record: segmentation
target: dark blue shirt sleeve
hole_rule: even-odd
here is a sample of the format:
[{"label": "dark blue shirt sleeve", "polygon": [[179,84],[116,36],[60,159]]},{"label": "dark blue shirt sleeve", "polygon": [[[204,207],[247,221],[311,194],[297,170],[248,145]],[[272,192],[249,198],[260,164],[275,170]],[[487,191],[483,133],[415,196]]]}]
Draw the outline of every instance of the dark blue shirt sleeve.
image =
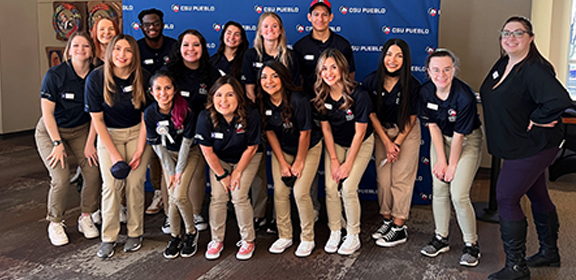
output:
[{"label": "dark blue shirt sleeve", "polygon": [[103,77],[97,69],[88,75],[86,79],[85,86],[85,111],[89,113],[92,112],[102,112],[103,108],[102,103],[104,102],[103,93]]},{"label": "dark blue shirt sleeve", "polygon": [[211,136],[213,129],[212,123],[209,116],[210,115],[208,110],[204,110],[199,114],[196,126],[196,132],[194,137],[196,142],[201,145],[211,147],[213,146],[214,142]]},{"label": "dark blue shirt sleeve", "polygon": [[459,92],[457,92],[458,96],[458,107],[460,112],[457,112],[458,116],[456,121],[454,125],[454,131],[461,134],[466,135],[470,134],[474,129],[475,122],[477,117],[476,101],[474,97],[474,93],[469,89],[463,89]]},{"label": "dark blue shirt sleeve", "polygon": [[49,69],[45,75],[41,86],[41,93],[40,91],[41,98],[47,99],[53,102],[57,102],[58,97],[57,96],[59,93],[58,84],[59,84],[58,80],[60,80],[57,74],[53,69]]},{"label": "dark blue shirt sleeve", "polygon": [[248,116],[246,132],[246,142],[248,146],[252,146],[261,144],[262,122],[260,116],[256,109],[252,111],[248,111]]},{"label": "dark blue shirt sleeve", "polygon": [[256,79],[255,75],[253,71],[253,63],[257,61],[257,52],[252,48],[245,52],[242,65],[242,73],[241,82],[245,84],[255,84],[256,82],[255,78]]},{"label": "dark blue shirt sleeve", "polygon": [[370,121],[369,116],[373,110],[372,106],[372,102],[367,92],[361,88],[357,87],[354,94],[355,102],[354,104],[355,108],[354,112],[355,116],[356,122],[361,123],[367,123]]},{"label": "dark blue shirt sleeve", "polygon": [[293,114],[297,122],[297,129],[300,131],[304,131],[312,129],[313,124],[312,119],[311,105],[305,97],[297,99],[297,103],[294,104],[294,110]]},{"label": "dark blue shirt sleeve", "polygon": [[156,121],[153,117],[154,113],[153,111],[155,106],[150,106],[145,110],[144,115],[144,120],[146,127],[146,134],[147,144],[149,145],[153,145],[160,144],[160,138],[156,131]]}]

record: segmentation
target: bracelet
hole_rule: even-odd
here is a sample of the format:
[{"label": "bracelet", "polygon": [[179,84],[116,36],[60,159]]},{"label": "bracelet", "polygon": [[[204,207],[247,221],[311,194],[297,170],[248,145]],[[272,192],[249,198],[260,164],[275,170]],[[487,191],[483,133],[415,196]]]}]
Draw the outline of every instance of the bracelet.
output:
[{"label": "bracelet", "polygon": [[218,182],[219,181],[220,181],[225,178],[229,176],[230,174],[229,170],[225,169],[224,170],[224,174],[222,175],[215,175]]},{"label": "bracelet", "polygon": [[399,144],[395,142],[392,142],[399,148],[400,148],[400,144]]}]

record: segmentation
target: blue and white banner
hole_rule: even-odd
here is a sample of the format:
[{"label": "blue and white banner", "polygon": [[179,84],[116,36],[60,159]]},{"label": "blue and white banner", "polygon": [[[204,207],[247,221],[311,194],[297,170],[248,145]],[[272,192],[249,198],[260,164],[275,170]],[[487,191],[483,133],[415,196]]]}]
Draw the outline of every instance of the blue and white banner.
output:
[{"label": "blue and white banner", "polygon": [[[368,74],[376,69],[382,44],[391,38],[402,38],[409,44],[412,54],[412,69],[414,76],[423,81],[425,80],[424,65],[427,54],[437,48],[440,5],[440,0],[404,0],[400,1],[386,0],[331,0],[334,19],[331,23],[331,29],[349,40],[353,48],[356,66],[356,79],[360,81]],[[175,38],[183,31],[190,28],[199,30],[207,40],[208,48],[211,55],[216,51],[221,30],[227,21],[232,20],[242,23],[251,44],[254,38],[258,19],[261,13],[269,11],[277,13],[282,19],[286,32],[288,44],[293,44],[313,29],[307,17],[311,0],[299,0],[289,1],[281,0],[215,1],[207,0],[203,2],[187,0],[161,1],[154,0],[123,0],[123,31],[138,39],[143,37],[138,20],[138,12],[153,7],[164,11],[165,35]],[[429,165],[429,138],[427,129],[423,129],[423,138],[425,142],[422,146],[419,173],[415,184],[414,203],[429,203],[431,188]],[[369,190],[376,188],[373,162],[371,163],[362,182],[360,194],[364,198],[375,198],[374,192]]]}]

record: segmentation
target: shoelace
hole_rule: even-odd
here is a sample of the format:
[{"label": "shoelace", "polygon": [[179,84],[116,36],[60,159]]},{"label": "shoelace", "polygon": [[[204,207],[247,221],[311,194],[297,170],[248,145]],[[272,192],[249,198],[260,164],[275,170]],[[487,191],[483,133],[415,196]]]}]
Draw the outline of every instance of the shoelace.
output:
[{"label": "shoelace", "polygon": [[479,249],[475,247],[464,246],[463,253],[466,254],[466,253],[474,257],[477,257],[479,252]]},{"label": "shoelace", "polygon": [[390,240],[394,238],[395,238],[399,231],[395,231],[394,229],[390,229],[386,235],[382,237],[385,240]]},{"label": "shoelace", "polygon": [[62,227],[54,227],[55,231],[58,235],[64,234],[65,233],[64,228],[67,226],[63,223],[65,222],[63,221],[59,223],[55,223],[58,224]]},{"label": "shoelace", "polygon": [[446,246],[446,244],[440,240],[435,236],[434,236],[430,242],[429,245],[431,245],[437,250],[445,246]]},{"label": "shoelace", "polygon": [[383,235],[389,230],[390,226],[390,225],[385,223],[376,231],[379,233]]}]

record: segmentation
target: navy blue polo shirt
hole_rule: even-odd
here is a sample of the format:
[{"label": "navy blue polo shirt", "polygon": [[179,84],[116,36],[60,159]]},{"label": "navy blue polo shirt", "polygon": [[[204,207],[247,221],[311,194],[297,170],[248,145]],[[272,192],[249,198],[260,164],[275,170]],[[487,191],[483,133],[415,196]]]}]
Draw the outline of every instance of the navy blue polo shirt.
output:
[{"label": "navy blue polo shirt", "polygon": [[541,124],[546,124],[556,120],[560,121],[562,113],[572,102],[566,89],[556,78],[554,70],[541,63],[520,62],[514,66],[506,78],[495,88],[493,87],[501,80],[510,57],[506,56],[497,61],[489,72],[480,89],[484,113],[488,151],[495,156],[505,159],[518,159],[530,157],[541,151],[555,147],[558,147],[564,136],[563,127],[559,122],[554,128],[533,126],[530,131],[526,131],[530,121]]},{"label": "navy blue polo shirt", "polygon": [[435,123],[441,130],[444,135],[452,137],[454,132],[466,135],[471,133],[481,125],[477,112],[477,101],[473,90],[464,82],[454,76],[449,95],[446,100],[442,100],[436,96],[436,86],[429,80],[421,86],[420,95],[421,100],[420,105],[421,116],[424,121],[428,123]]},{"label": "navy blue polo shirt", "polygon": [[231,68],[234,61],[235,60],[229,61],[228,61],[225,55],[221,55],[218,60],[218,54],[215,54],[210,57],[210,64],[220,72],[220,74],[224,73],[230,75],[231,73]]},{"label": "navy blue polo shirt", "polygon": [[325,102],[326,114],[319,114],[320,120],[329,122],[334,140],[335,143],[343,147],[350,147],[352,143],[355,132],[355,127],[356,123],[368,123],[364,139],[365,140],[373,134],[373,128],[369,118],[369,116],[372,111],[372,103],[368,93],[360,87],[356,87],[351,97],[353,98],[354,102],[350,108],[346,110],[342,110],[338,108],[344,103],[343,97],[336,101],[332,99],[329,94]]},{"label": "navy blue polo shirt", "polygon": [[331,48],[339,50],[346,58],[349,64],[349,69],[350,73],[356,72],[354,57],[351,45],[345,38],[331,31],[330,32],[330,36],[326,42],[314,39],[311,33],[302,38],[294,44],[293,48],[298,58],[301,73],[304,81],[303,88],[305,94],[311,99],[316,96],[313,87],[316,80],[316,67],[320,54],[327,49]]},{"label": "navy blue polo shirt", "polygon": [[163,42],[162,46],[158,49],[154,49],[150,47],[146,44],[145,37],[137,41],[139,49],[142,68],[146,69],[149,73],[153,74],[169,61],[169,55],[173,47],[173,46],[177,44],[177,40],[167,36],[163,36]]},{"label": "navy blue polo shirt", "polygon": [[220,160],[229,163],[238,163],[245,150],[250,146],[260,145],[261,141],[262,120],[256,108],[248,106],[247,113],[246,128],[237,122],[236,116],[229,125],[222,115],[218,114],[219,122],[218,127],[214,128],[210,115],[210,111],[206,109],[199,114],[196,127],[195,142],[204,146],[211,147]]},{"label": "navy blue polo shirt", "polygon": [[58,127],[67,128],[73,128],[84,124],[90,121],[90,116],[84,110],[84,97],[85,79],[78,76],[74,70],[72,65],[67,61],[49,69],[45,75],[41,87],[40,97],[55,102],[54,116]]},{"label": "navy blue polo shirt", "polygon": [[311,130],[309,148],[313,147],[321,141],[322,137],[322,133],[319,127],[315,125],[312,116],[311,104],[306,96],[300,92],[291,92],[291,102],[293,109],[289,124],[283,121],[281,115],[282,110],[284,107],[284,102],[276,106],[268,99],[266,99],[264,111],[266,122],[265,130],[274,132],[278,139],[283,152],[295,156],[297,155],[300,135],[301,131]]},{"label": "navy blue polo shirt", "polygon": [[171,114],[164,114],[160,112],[157,102],[153,102],[144,112],[144,117],[147,133],[147,144],[152,145],[162,144],[162,131],[166,132],[171,136],[175,143],[171,143],[168,137],[165,136],[166,149],[174,151],[179,151],[183,138],[193,139],[195,131],[196,119],[195,115],[192,111],[188,111],[183,123],[180,127],[175,127],[175,126],[171,118]]},{"label": "navy blue polo shirt", "polygon": [[[392,124],[398,124],[398,118],[400,107],[400,99],[402,86],[399,80],[389,93],[385,88],[377,89],[377,71],[374,71],[366,76],[361,84],[371,95],[373,103],[373,108],[376,113],[381,124],[387,123]],[[409,87],[410,103],[411,110],[410,115],[418,115],[420,82],[415,77],[411,75]],[[378,110],[378,95],[381,95],[380,106],[380,110]]]},{"label": "navy blue polo shirt", "polygon": [[[85,89],[85,110],[90,113],[97,112],[104,112],[104,121],[107,127],[112,128],[126,128],[134,126],[141,122],[142,113],[145,109],[146,104],[142,104],[139,110],[135,108],[132,102],[132,83],[134,78],[132,74],[128,79],[121,79],[115,76],[113,78],[116,85],[116,92],[112,94],[115,98],[114,106],[110,107],[105,103],[103,94],[104,78],[104,69],[101,67],[96,69],[87,77]],[[146,89],[150,75],[146,70],[142,70],[143,76],[144,89]],[[148,94],[146,99],[149,100]]]},{"label": "navy blue polo shirt", "polygon": [[[205,104],[207,101],[207,96],[210,89],[214,82],[221,76],[218,70],[210,65],[211,79],[210,83],[200,82],[200,69],[193,70],[187,67],[183,67],[183,71],[175,75],[176,82],[182,96],[187,102],[189,107],[196,114],[205,109]],[[168,70],[168,67],[163,67],[162,70]]]},{"label": "navy blue polo shirt", "polygon": [[[245,52],[242,65],[242,73],[241,82],[245,84],[257,84],[258,74],[262,67],[264,62],[271,60],[275,60],[279,61],[279,56],[275,58],[271,56],[264,52],[262,59],[259,59],[258,54],[255,48],[250,48]],[[289,49],[288,48],[289,59],[289,63],[288,68],[292,77],[292,81],[296,86],[300,86],[300,71],[297,57],[295,52]]]}]

